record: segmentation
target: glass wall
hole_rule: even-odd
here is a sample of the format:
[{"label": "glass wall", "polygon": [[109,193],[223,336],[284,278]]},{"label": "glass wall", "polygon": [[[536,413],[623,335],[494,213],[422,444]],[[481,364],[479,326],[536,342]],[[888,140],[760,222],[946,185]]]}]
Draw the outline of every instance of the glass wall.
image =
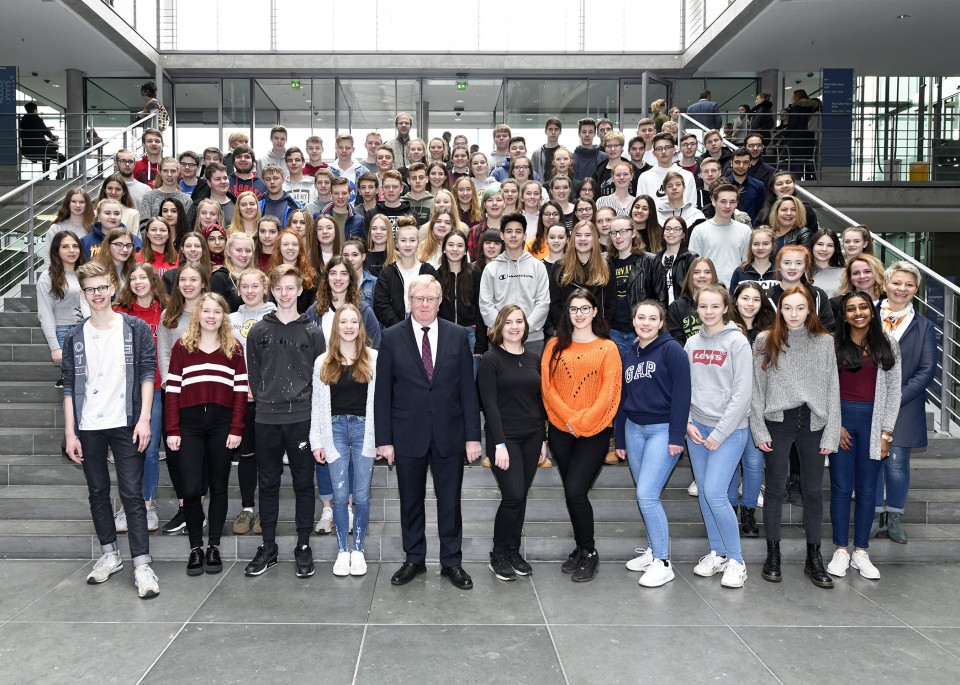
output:
[{"label": "glass wall", "polygon": [[538,147],[543,138],[544,125],[548,117],[558,117],[562,124],[561,144],[573,149],[578,145],[577,122],[581,117],[610,118],[616,125],[619,118],[619,80],[565,79],[535,80],[511,79],[507,82],[506,121],[515,135],[522,135],[528,139],[528,151]]}]

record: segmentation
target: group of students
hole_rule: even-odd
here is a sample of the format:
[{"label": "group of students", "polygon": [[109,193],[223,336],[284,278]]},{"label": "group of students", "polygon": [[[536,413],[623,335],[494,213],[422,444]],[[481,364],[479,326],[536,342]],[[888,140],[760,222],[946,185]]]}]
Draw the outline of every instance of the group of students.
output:
[{"label": "group of students", "polygon": [[[742,587],[746,574],[738,537],[759,535],[756,517],[766,468],[763,526],[769,543],[763,578],[779,580],[779,520],[783,501],[803,502],[808,546],[807,573],[822,587],[851,564],[867,577],[879,577],[866,552],[871,535],[907,542],[900,520],[909,482],[909,451],[927,441],[922,404],[936,364],[933,325],[912,308],[920,272],[902,261],[884,272],[864,227],[814,233],[815,213],[796,197],[792,174],[771,172],[758,226],[737,210],[743,189],[724,180],[709,149],[699,164],[695,207],[684,198],[691,176],[667,167],[652,195],[629,195],[636,168],[614,160],[604,183],[574,178],[573,155],[552,149],[548,191],[524,174],[522,138],[503,165],[504,179],[478,186],[465,175],[435,183],[423,164],[349,178],[333,175],[330,201],[313,213],[287,194],[281,166],[264,160],[265,199],[252,188],[235,196],[229,223],[216,199],[199,199],[151,195],[135,216],[124,175],[106,178],[96,207],[82,188],[68,190],[46,241],[48,267],[38,283],[40,317],[54,363],[62,365],[65,404],[76,416],[66,432],[65,452],[83,463],[91,490],[91,506],[104,554],[89,576],[99,583],[119,568],[115,531],[138,529],[135,566],[149,564],[147,532],[160,528],[156,500],[161,435],[180,509],[163,530],[190,536],[189,574],[219,571],[230,464],[236,460],[243,508],[234,521],[235,534],[260,533],[265,541],[245,571],[256,576],[275,564],[280,473],[288,460],[296,493],[297,575],[313,575],[309,534],[337,532],[339,548],[334,574],[362,576],[375,438],[372,412],[378,349],[383,333],[412,315],[411,285],[429,276],[438,284],[438,317],[465,328],[486,422],[487,458],[503,494],[495,525],[491,569],[504,581],[531,571],[518,553],[527,493],[537,468],[558,464],[577,545],[562,569],[579,582],[595,577],[598,561],[588,492],[602,464],[629,461],[650,544],[627,567],[642,572],[641,585],[658,586],[670,581],[669,533],[659,496],[686,444],[711,548],[695,571],[702,576],[724,571],[724,586]],[[91,347],[68,336],[99,338],[114,327],[137,340],[125,379],[106,374],[106,383],[127,383],[127,412],[90,419],[90,385]],[[848,520],[851,494],[856,489],[855,550],[850,556],[846,523],[834,526],[835,554],[824,572],[820,551],[824,455],[830,455],[832,520]],[[121,487],[122,510],[113,514],[102,484],[108,442],[116,462],[140,459]],[[414,194],[429,184],[430,207],[425,220],[394,202],[407,183]],[[674,138],[654,131],[649,142],[658,164],[673,159]],[[112,442],[121,423],[142,449],[120,458]],[[160,161],[154,193],[177,184],[174,166]],[[227,184],[226,168],[213,160],[205,173],[212,187]],[[148,388],[146,345],[134,320],[144,322],[152,343]],[[385,198],[365,208],[370,187]],[[315,484],[323,506],[315,526]],[[232,160],[248,155],[241,141]]]}]

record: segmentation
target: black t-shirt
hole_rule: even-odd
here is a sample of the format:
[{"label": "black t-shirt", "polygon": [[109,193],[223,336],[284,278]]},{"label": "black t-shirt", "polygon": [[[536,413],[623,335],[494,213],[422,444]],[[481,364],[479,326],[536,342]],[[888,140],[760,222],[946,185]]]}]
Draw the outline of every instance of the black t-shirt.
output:
[{"label": "black t-shirt", "polygon": [[634,265],[634,260],[631,256],[625,259],[617,257],[612,260],[613,268],[616,280],[617,297],[612,324],[612,328],[621,332],[633,332],[633,326],[630,313],[630,306],[627,295],[627,284]]},{"label": "black t-shirt", "polygon": [[353,377],[353,366],[344,366],[339,379],[336,384],[330,385],[331,397],[331,416],[343,415],[360,416],[366,416],[366,407],[368,383],[358,383]]}]

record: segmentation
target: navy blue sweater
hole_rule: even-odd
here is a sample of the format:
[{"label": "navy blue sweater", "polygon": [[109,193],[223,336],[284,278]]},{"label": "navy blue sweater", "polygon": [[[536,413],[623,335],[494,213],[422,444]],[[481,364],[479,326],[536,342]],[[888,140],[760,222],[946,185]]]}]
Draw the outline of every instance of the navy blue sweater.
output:
[{"label": "navy blue sweater", "polygon": [[683,445],[689,416],[691,397],[691,381],[690,366],[684,349],[669,333],[663,332],[644,349],[636,343],[622,355],[623,377],[621,403],[614,422],[617,449],[625,449],[625,427],[627,419],[636,424],[645,425],[669,423],[669,444]]}]

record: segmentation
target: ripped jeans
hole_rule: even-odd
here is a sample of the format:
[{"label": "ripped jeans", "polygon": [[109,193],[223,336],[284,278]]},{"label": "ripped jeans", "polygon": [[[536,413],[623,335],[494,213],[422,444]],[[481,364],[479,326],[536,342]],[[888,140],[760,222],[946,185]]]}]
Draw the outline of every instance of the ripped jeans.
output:
[{"label": "ripped jeans", "polygon": [[[333,492],[333,517],[340,551],[363,551],[364,540],[370,513],[370,493],[374,461],[374,457],[361,455],[365,432],[366,417],[351,415],[336,415],[332,417],[333,441],[340,458],[327,463]],[[348,545],[349,520],[348,501],[351,495],[351,484],[354,507],[354,544],[352,548]]]}]

